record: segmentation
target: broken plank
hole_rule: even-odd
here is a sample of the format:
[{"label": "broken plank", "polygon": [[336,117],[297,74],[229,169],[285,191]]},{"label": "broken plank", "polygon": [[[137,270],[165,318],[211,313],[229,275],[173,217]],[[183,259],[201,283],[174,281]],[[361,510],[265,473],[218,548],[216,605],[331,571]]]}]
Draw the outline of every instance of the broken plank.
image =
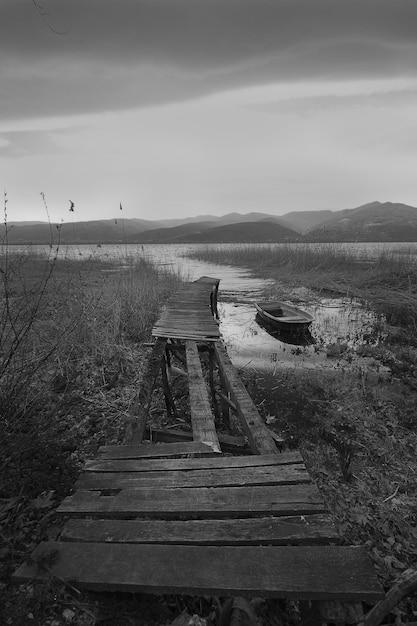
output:
[{"label": "broken plank", "polygon": [[75,484],[75,489],[90,490],[156,488],[182,488],[205,487],[243,486],[256,485],[285,485],[309,483],[311,480],[304,464],[285,466],[246,467],[214,469],[179,470],[148,472],[84,472]]},{"label": "broken plank", "polygon": [[165,443],[134,445],[106,446],[100,447],[98,453],[99,458],[104,459],[113,459],[122,458],[126,459],[133,458],[157,458],[180,457],[186,455],[193,455],[197,456],[207,454],[214,454],[211,447],[199,442],[177,442],[175,443]]},{"label": "broken plank", "polygon": [[[173,429],[158,429],[148,428],[146,432],[147,436],[154,442],[167,442],[192,441],[192,432],[171,428]],[[218,433],[218,437],[221,448],[223,452],[228,452],[236,454],[250,454],[251,452],[247,444],[246,439],[242,436],[230,435],[223,433]]]},{"label": "broken plank", "polygon": [[233,365],[223,345],[216,343],[214,347],[219,368],[225,384],[233,402],[234,402],[242,427],[249,440],[252,450],[254,454],[272,454],[277,453],[276,445],[267,427],[263,421],[253,401]]},{"label": "broken plank", "polygon": [[262,467],[266,466],[287,465],[303,463],[303,459],[301,455],[297,450],[290,452],[284,452],[277,455],[223,456],[194,458],[186,459],[146,459],[96,460],[87,461],[82,471],[87,472],[144,472],[155,471],[188,470],[215,469],[231,468]]},{"label": "broken plank", "polygon": [[176,335],[186,338],[189,336],[195,337],[197,341],[198,340],[206,340],[206,337],[214,337],[219,338],[219,332],[208,330],[210,329],[199,331],[194,329],[188,325],[184,326],[169,324],[162,327],[156,326],[153,330],[151,335],[155,336],[172,338],[176,338]]},{"label": "broken plank", "polygon": [[328,515],[313,515],[275,518],[204,520],[130,520],[72,519],[67,522],[60,537],[62,541],[133,543],[189,544],[210,545],[322,545],[339,542],[335,528]]},{"label": "broken plank", "polygon": [[167,337],[171,339],[185,340],[188,339],[199,341],[210,342],[217,342],[219,338],[219,335],[214,335],[198,336],[190,332],[185,331],[183,332],[177,332],[171,329],[164,331],[152,332],[152,336],[157,337]]},{"label": "broken plank", "polygon": [[58,513],[67,515],[80,516],[88,515],[119,518],[146,515],[166,518],[181,516],[213,518],[231,517],[257,517],[267,515],[302,515],[326,512],[323,501],[316,487],[311,484],[299,484],[297,485],[237,487],[171,489],[167,488],[145,488],[133,490],[126,489],[115,495],[101,496],[99,491],[78,491],[64,499],[58,509]]},{"label": "broken plank", "polygon": [[135,544],[49,542],[39,545],[32,555],[31,565],[23,564],[12,578],[16,582],[23,582],[38,576],[42,579],[46,575],[37,569],[37,561],[52,553],[57,557],[50,569],[56,577],[78,587],[100,590],[153,593],[173,593],[222,596],[243,595],[292,599],[336,600],[355,601],[361,600],[376,601],[384,597],[383,591],[375,576],[371,562],[365,551],[359,547],[329,546],[182,546]]},{"label": "broken plank", "polygon": [[220,446],[216,431],[213,414],[210,405],[207,387],[203,377],[202,369],[196,341],[186,341],[186,356],[188,376],[188,381],[193,439],[211,446],[215,452],[220,452]]}]

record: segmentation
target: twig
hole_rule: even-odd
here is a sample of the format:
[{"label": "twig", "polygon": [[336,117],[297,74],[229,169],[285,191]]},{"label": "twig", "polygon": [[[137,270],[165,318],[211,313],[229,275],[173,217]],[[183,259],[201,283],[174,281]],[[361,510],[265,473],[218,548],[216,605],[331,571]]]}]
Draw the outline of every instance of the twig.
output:
[{"label": "twig", "polygon": [[32,0],[32,3],[35,8],[35,9],[40,16],[42,20],[49,30],[58,35],[65,35],[69,33],[69,31],[58,31],[52,27],[50,23],[48,22],[47,17],[49,14],[39,3],[37,0]]},{"label": "twig", "polygon": [[385,503],[389,501],[395,497],[397,495],[399,488],[400,485],[398,484],[393,494],[383,500],[382,503]]}]

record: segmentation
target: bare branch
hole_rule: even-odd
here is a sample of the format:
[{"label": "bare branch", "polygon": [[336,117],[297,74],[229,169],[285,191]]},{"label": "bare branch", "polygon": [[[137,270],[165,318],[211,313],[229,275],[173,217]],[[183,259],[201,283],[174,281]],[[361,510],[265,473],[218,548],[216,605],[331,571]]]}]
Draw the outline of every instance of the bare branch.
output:
[{"label": "bare branch", "polygon": [[48,20],[49,12],[44,9],[39,3],[37,0],[32,0],[32,3],[42,20],[49,30],[58,35],[65,35],[69,33],[69,31],[58,31],[52,27]]}]

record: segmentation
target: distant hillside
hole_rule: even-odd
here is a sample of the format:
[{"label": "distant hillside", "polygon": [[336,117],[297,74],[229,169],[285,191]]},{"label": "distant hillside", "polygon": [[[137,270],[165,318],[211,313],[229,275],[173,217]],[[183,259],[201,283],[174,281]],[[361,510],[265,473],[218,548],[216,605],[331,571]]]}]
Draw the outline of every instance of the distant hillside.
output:
[{"label": "distant hillside", "polygon": [[183,218],[163,219],[156,222],[157,226],[163,228],[169,228],[189,224],[201,223],[210,222],[215,222],[220,219],[222,219],[217,216],[211,215],[199,215],[199,216]]},{"label": "distant hillside", "polygon": [[352,209],[347,209],[333,213],[332,217],[318,227],[313,229],[307,233],[308,241],[350,242],[417,241],[417,208],[403,204],[387,202],[385,203],[374,202]]},{"label": "distant hillside", "polygon": [[199,222],[197,223],[188,223],[168,228],[160,228],[152,229],[136,235],[132,235],[127,238],[128,243],[175,243],[184,238],[199,236],[202,231],[213,227],[213,222]]},{"label": "distant hillside", "polygon": [[293,242],[300,241],[301,237],[294,231],[272,221],[266,220],[261,221],[226,224],[212,228],[206,229],[199,233],[194,233],[188,237],[184,235],[178,242],[189,243],[254,243]]},{"label": "distant hillside", "polygon": [[284,215],[280,219],[285,221],[288,226],[301,233],[304,233],[316,227],[332,217],[335,213],[330,210],[318,210],[316,211],[309,211],[291,212]]},{"label": "distant hillside", "polygon": [[[65,223],[58,225],[46,223],[29,224],[24,222],[16,222],[8,225],[8,244],[45,244],[61,242],[63,244],[86,243],[116,243],[125,242],[129,236],[135,235],[156,227],[157,223],[139,219],[113,219],[111,220],[99,220],[83,222]],[[5,225],[0,224],[0,238],[3,239],[5,232]]]},{"label": "distant hillside", "polygon": [[[397,241],[417,241],[417,208],[403,204],[387,202],[373,202],[356,208],[337,211],[313,211],[291,212],[279,217],[264,213],[252,212],[247,214],[231,213],[221,216],[208,215],[191,218],[152,221],[137,218],[104,220],[68,223],[56,226],[43,222],[15,222],[8,225],[8,242],[12,244],[43,244],[56,243],[59,237],[62,244],[173,243],[213,243],[230,242],[241,243],[310,241],[314,242]],[[4,224],[0,224],[0,240],[4,238],[5,229]]]},{"label": "distant hillside", "polygon": [[216,219],[219,224],[229,224],[249,222],[259,222],[267,220],[278,223],[287,228],[292,228],[281,216],[277,216],[265,213],[253,212],[246,214],[235,213],[230,213]]}]

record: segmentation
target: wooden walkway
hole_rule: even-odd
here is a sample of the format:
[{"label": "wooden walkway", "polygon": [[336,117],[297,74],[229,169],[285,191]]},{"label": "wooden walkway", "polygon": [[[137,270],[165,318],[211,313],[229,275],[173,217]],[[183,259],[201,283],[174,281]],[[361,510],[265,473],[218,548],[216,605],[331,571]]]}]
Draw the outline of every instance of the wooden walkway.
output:
[{"label": "wooden walkway", "polygon": [[[322,619],[332,619],[330,601],[346,601],[348,610],[354,609],[357,616],[361,601],[376,602],[383,594],[365,550],[360,547],[341,546],[320,494],[310,477],[299,452],[279,452],[274,440],[231,362],[221,341],[216,316],[217,279],[205,278],[185,286],[167,305],[153,332],[156,340],[145,381],[136,403],[135,422],[125,445],[101,447],[95,460],[88,461],[75,487],[75,493],[64,500],[57,512],[68,519],[58,541],[42,543],[34,552],[31,562],[23,564],[13,577],[18,582],[47,574],[36,565],[52,554],[50,572],[74,585],[90,589],[225,596],[239,595],[284,598],[321,603]],[[153,388],[160,370],[168,412],[175,410],[168,381],[173,353],[179,355],[187,369],[193,440],[170,443],[141,443]],[[231,406],[250,445],[246,455],[224,456],[216,425],[220,409],[225,417]],[[203,351],[208,353],[209,381],[205,380],[200,358]],[[214,373],[221,384],[221,391],[214,383]]]}]

